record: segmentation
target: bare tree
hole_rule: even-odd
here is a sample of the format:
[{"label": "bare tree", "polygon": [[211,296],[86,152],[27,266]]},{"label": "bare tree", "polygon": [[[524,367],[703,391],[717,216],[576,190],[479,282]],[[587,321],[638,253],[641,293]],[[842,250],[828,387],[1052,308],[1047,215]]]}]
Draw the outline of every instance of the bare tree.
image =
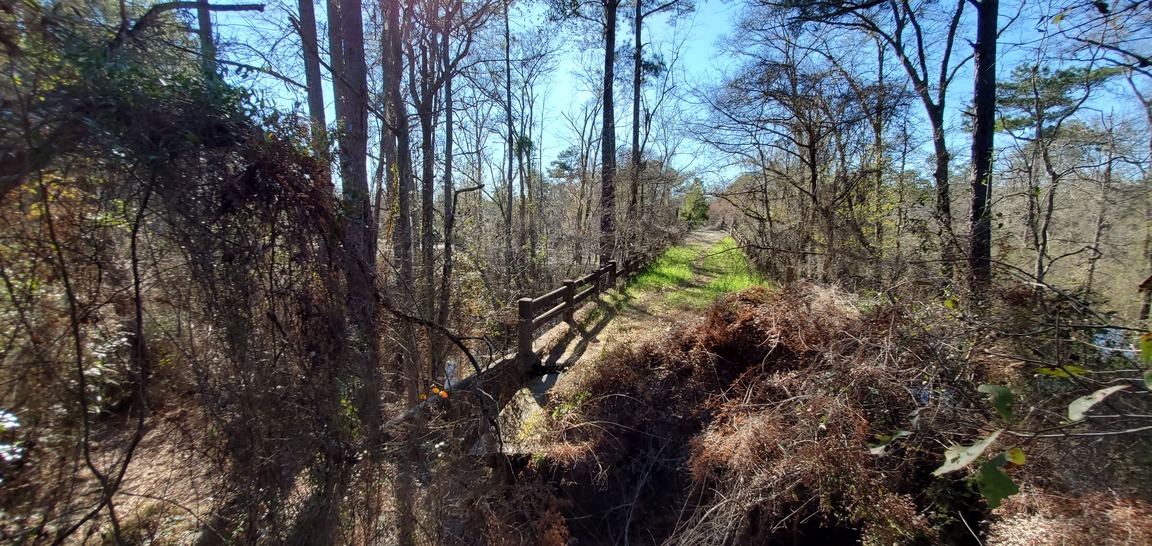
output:
[{"label": "bare tree", "polygon": [[[760,180],[747,176],[727,199],[748,213],[768,233],[755,243],[782,254],[785,281],[807,275],[823,279],[842,278],[855,248],[868,252],[870,244],[863,231],[862,212],[855,202],[864,182],[873,180],[870,162],[862,162],[867,140],[863,131],[871,132],[869,117],[877,108],[890,109],[891,105],[874,103],[886,96],[873,90],[865,94],[862,83],[849,83],[850,77],[838,63],[830,62],[781,26],[764,26],[742,37],[739,55],[748,60],[723,87],[706,92],[702,98],[712,110],[708,141],[718,149],[743,155],[761,173]],[[789,201],[788,205],[776,204],[773,212],[772,193]],[[763,206],[748,198],[760,194]],[[779,229],[786,224],[787,234]]]},{"label": "bare tree", "polygon": [[594,0],[586,3],[571,3],[556,1],[551,4],[556,16],[562,19],[578,18],[598,24],[603,32],[604,59],[602,76],[601,171],[599,256],[601,263],[607,263],[614,255],[616,244],[616,149],[614,92],[617,18],[621,0]]},{"label": "bare tree", "polygon": [[[1103,84],[1111,75],[1111,71],[1102,71],[1085,66],[1054,70],[1038,63],[1020,66],[1012,73],[1012,78],[1002,84],[999,102],[1003,115],[1000,126],[1017,143],[1022,145],[1024,175],[1027,181],[1027,221],[1032,247],[1035,251],[1032,272],[1038,281],[1044,282],[1053,259],[1050,253],[1052,223],[1057,206],[1056,201],[1066,178],[1085,168],[1090,161],[1085,146],[1090,145],[1096,137],[1081,124],[1077,127],[1068,127],[1096,87]],[[973,282],[986,283],[988,279],[984,278]]]},{"label": "bare tree", "polygon": [[641,103],[642,87],[646,74],[656,73],[667,68],[662,66],[659,61],[650,61],[646,63],[644,57],[644,42],[642,34],[645,19],[664,12],[673,12],[678,16],[690,12],[694,7],[689,0],[672,0],[661,2],[645,2],[641,0],[634,0],[632,19],[633,25],[633,50],[632,115],[629,194],[627,208],[628,216],[634,218],[637,214],[638,199],[641,193],[639,185],[643,163],[643,149],[640,136],[641,132]]},{"label": "bare tree", "polygon": [[[936,217],[944,250],[942,254],[945,272],[951,272],[954,262],[962,256],[953,229],[949,176],[950,154],[946,136],[945,118],[947,93],[959,70],[973,55],[954,58],[954,46],[968,0],[958,0],[954,2],[920,2],[888,0],[840,1],[813,0],[799,3],[783,4],[768,0],[761,4],[788,9],[796,20],[811,23],[833,25],[860,30],[878,37],[893,51],[902,66],[923,106],[931,128],[935,159]],[[991,18],[995,27],[995,14]]]},{"label": "bare tree", "polygon": [[327,151],[324,143],[326,139],[326,123],[325,104],[322,83],[320,56],[316,25],[315,7],[312,0],[298,0],[299,19],[292,21],[301,40],[307,90],[307,101],[311,123],[311,132],[313,148],[316,153],[320,154]]}]

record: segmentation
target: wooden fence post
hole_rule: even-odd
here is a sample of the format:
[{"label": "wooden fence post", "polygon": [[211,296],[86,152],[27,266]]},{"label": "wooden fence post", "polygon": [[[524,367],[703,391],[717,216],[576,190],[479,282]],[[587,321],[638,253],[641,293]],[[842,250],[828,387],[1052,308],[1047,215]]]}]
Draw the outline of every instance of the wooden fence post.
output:
[{"label": "wooden fence post", "polygon": [[574,302],[576,291],[575,280],[563,280],[564,290],[563,296],[565,305],[565,310],[563,314],[563,320],[571,326],[575,326],[574,317]]},{"label": "wooden fence post", "polygon": [[608,288],[614,288],[618,278],[617,269],[617,261],[613,260],[609,262],[609,279]]},{"label": "wooden fence post", "polygon": [[519,312],[517,334],[517,360],[523,366],[529,366],[533,357],[533,323],[534,319],[533,298],[521,298],[518,302],[518,308]]}]

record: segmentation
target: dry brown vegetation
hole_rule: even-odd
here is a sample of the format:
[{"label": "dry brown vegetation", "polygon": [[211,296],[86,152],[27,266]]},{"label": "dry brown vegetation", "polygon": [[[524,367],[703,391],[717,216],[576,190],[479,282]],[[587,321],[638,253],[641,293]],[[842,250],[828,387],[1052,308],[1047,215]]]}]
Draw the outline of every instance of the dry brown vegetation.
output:
[{"label": "dry brown vegetation", "polygon": [[[1094,460],[1068,461],[1070,451],[1087,449],[1097,456],[1120,449],[1121,443],[1102,440],[1087,448],[1072,438],[1023,440],[1030,462],[1009,472],[1028,492],[992,512],[963,474],[932,477],[946,446],[968,442],[999,426],[985,396],[975,391],[993,366],[973,366],[974,358],[1009,338],[991,334],[960,312],[938,303],[862,299],[831,287],[806,282],[778,291],[753,288],[718,301],[704,322],[639,346],[610,351],[591,369],[575,372],[555,390],[544,445],[521,474],[529,479],[547,478],[566,502],[569,529],[584,543],[763,544],[800,540],[830,543],[901,544],[975,543],[977,535],[993,543],[1022,544],[1019,526],[1032,521],[1049,522],[1039,541],[1074,540],[1074,529],[1103,537],[1143,537],[1148,532],[1147,505],[1136,487],[1109,494],[1105,486],[1122,487],[1126,476],[1085,476]],[[1057,510],[1053,497],[1078,497]],[[1130,461],[1111,468],[1142,468]]]}]

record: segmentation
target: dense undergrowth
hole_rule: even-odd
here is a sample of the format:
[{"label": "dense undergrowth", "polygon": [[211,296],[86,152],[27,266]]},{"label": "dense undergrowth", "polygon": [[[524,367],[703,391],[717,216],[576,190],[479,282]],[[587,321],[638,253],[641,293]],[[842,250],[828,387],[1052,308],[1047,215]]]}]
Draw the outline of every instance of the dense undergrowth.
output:
[{"label": "dense undergrowth", "polygon": [[[996,310],[979,321],[939,296],[861,298],[827,286],[803,283],[775,291],[756,286],[716,301],[704,322],[642,345],[611,350],[594,367],[573,371],[555,390],[545,426],[535,427],[545,448],[534,454],[518,476],[523,484],[552,483],[552,536],[575,536],[581,543],[766,544],[795,541],[835,544],[925,544],[1146,543],[1152,540],[1152,508],[1147,502],[1148,489],[1136,477],[1148,470],[1146,439],[1138,434],[1075,436],[1101,432],[1101,425],[1052,422],[1052,415],[1087,388],[1077,378],[1041,373],[995,354],[1059,350],[1061,343],[1010,334],[1035,327],[1052,307],[1032,296],[1013,301],[1013,289],[998,295]],[[995,449],[1014,447],[1027,453],[1027,463],[1003,469],[1022,490],[994,511],[967,470],[933,477],[947,446],[968,445],[998,429],[1005,430]],[[992,382],[1013,390],[1019,416],[1006,425],[979,386]],[[1078,350],[1079,370],[1114,368],[1128,357]],[[1137,414],[1146,397],[1135,394],[1114,403]]]}]

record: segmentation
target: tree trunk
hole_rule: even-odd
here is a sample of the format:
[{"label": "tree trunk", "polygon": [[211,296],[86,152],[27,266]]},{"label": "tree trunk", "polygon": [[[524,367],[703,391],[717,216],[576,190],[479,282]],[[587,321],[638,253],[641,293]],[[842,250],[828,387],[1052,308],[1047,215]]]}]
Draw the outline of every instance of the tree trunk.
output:
[{"label": "tree trunk", "polygon": [[605,54],[603,90],[602,165],[601,194],[600,199],[600,243],[599,256],[601,265],[607,264],[612,258],[615,244],[615,173],[616,169],[615,156],[615,131],[613,93],[617,9],[621,0],[606,0],[604,5],[606,18],[605,25]]},{"label": "tree trunk", "polygon": [[341,36],[343,73],[335,86],[337,120],[346,129],[340,133],[339,150],[344,204],[346,211],[346,267],[349,313],[353,327],[354,347],[358,346],[354,372],[362,381],[356,405],[367,430],[378,430],[380,418],[378,396],[379,388],[378,365],[380,336],[376,295],[376,277],[373,218],[369,189],[367,168],[368,96],[362,13],[360,0],[344,0],[338,18],[329,20],[339,22]]},{"label": "tree trunk", "polygon": [[[1152,271],[1152,175],[1145,173],[1143,179],[1144,192],[1143,229],[1143,264],[1146,272]],[[1133,80],[1129,77],[1128,82],[1141,104],[1147,126],[1152,129],[1152,100],[1142,95]],[[1152,290],[1143,290],[1141,307],[1139,313],[1139,320],[1148,321],[1152,308]],[[1149,153],[1152,153],[1152,136],[1147,143]]]},{"label": "tree trunk", "polygon": [[201,68],[205,79],[217,79],[216,50],[214,41],[213,28],[209,0],[197,0],[197,13],[198,33],[201,49]]},{"label": "tree trunk", "polygon": [[339,381],[358,386],[347,394],[332,392],[317,409],[329,418],[340,410],[342,397],[347,396],[362,422],[361,433],[335,429],[327,431],[318,474],[320,479],[309,502],[314,508],[297,522],[294,535],[304,542],[338,542],[342,535],[341,515],[342,501],[348,493],[353,461],[350,453],[356,445],[373,446],[382,423],[378,394],[380,390],[378,364],[380,335],[376,301],[375,254],[371,241],[373,232],[367,170],[367,73],[365,60],[362,14],[360,0],[348,0],[339,4],[330,1],[328,9],[330,48],[332,52],[336,119],[342,129],[338,141],[338,157],[342,191],[343,220],[340,226],[340,237],[344,252],[344,271],[346,283],[346,311],[349,321],[346,338],[335,344],[340,354],[333,355],[334,369],[325,370]]},{"label": "tree trunk", "polygon": [[[397,215],[395,231],[396,265],[398,272],[398,286],[402,294],[409,295],[403,302],[414,308],[415,303],[411,296],[414,292],[413,240],[411,210],[411,195],[413,188],[413,177],[409,122],[400,88],[403,77],[402,34],[399,0],[387,0],[388,18],[388,31],[387,42],[389,49],[387,68],[388,72],[385,82],[385,96],[396,142],[395,159]],[[410,334],[411,326],[406,324],[402,338],[407,356],[403,363],[407,381],[406,390],[408,401],[412,404],[418,403],[420,391],[419,357],[414,335]]]},{"label": "tree trunk", "polygon": [[[1115,145],[1114,134],[1109,134],[1109,146],[1103,179],[1101,183],[1101,190],[1097,199],[1098,205],[1091,248],[1091,254],[1089,258],[1084,287],[1084,292],[1089,295],[1093,287],[1098,261],[1102,255],[1100,248],[1106,224],[1106,216],[1112,185],[1113,165],[1115,158],[1113,157]],[[1109,127],[1110,133],[1115,129]]]},{"label": "tree trunk", "polygon": [[933,130],[933,140],[935,163],[935,167],[933,175],[936,193],[936,219],[940,230],[939,235],[941,239],[943,264],[940,271],[946,276],[951,276],[955,266],[955,261],[960,258],[953,228],[953,219],[951,209],[949,173],[950,156],[944,134],[943,108],[938,107],[930,109],[929,117]]},{"label": "tree trunk", "polygon": [[[640,148],[640,117],[642,70],[642,42],[643,2],[635,0],[634,24],[634,39],[635,43],[633,63],[632,130],[631,170],[630,175],[630,191],[627,211],[629,223],[634,224],[638,222],[636,218],[642,150]],[[639,235],[638,226],[632,224],[629,235],[629,244],[634,243],[631,239]]]},{"label": "tree trunk", "polygon": [[507,187],[505,217],[505,264],[506,270],[505,283],[506,288],[511,292],[513,272],[513,252],[512,248],[513,234],[512,224],[513,220],[514,183],[514,160],[515,152],[511,86],[511,70],[510,45],[511,39],[509,13],[511,0],[505,0],[504,7],[504,23],[505,41],[504,45],[506,120],[507,128],[507,166],[506,179]]},{"label": "tree trunk", "polygon": [[[421,44],[419,56],[419,82],[413,90],[421,134],[421,223],[420,245],[422,257],[421,261],[420,316],[430,318],[434,316],[434,196],[435,138],[436,122],[434,109],[435,93],[431,81],[438,76],[434,73],[437,69],[436,53]],[[418,62],[415,58],[411,62]]]},{"label": "tree trunk", "polygon": [[325,139],[326,119],[316,25],[315,8],[312,0],[299,0],[299,7],[300,15],[298,32],[301,38],[307,90],[307,98],[310,120],[310,126],[313,150],[316,155],[321,156],[327,151],[324,143]]},{"label": "tree trunk", "polygon": [[[396,143],[396,168],[397,218],[395,232],[397,252],[395,258],[398,275],[397,283],[402,293],[413,294],[414,284],[412,251],[411,196],[413,182],[410,145],[410,131],[406,109],[401,93],[403,74],[401,11],[400,0],[386,0],[387,20],[386,44],[388,49],[385,84],[385,97]],[[397,462],[397,475],[394,486],[397,502],[399,543],[412,544],[417,532],[417,522],[415,516],[415,480],[412,455],[418,453],[416,440],[421,424],[417,422],[405,442],[404,453]],[[397,371],[401,371],[407,405],[413,406],[418,403],[421,390],[420,361],[413,326],[406,322],[401,328],[400,334],[403,352],[397,354]],[[410,298],[406,303],[415,304]]]},{"label": "tree trunk", "polygon": [[[876,241],[877,257],[882,259],[885,255],[884,248],[884,181],[884,107],[886,95],[885,90],[884,55],[884,48],[877,42],[878,62],[877,90],[880,95],[877,100],[875,116],[872,123],[875,154],[874,158],[876,171],[874,181],[874,193],[875,203],[873,210],[875,215],[874,222],[874,236]],[[876,270],[876,281],[882,285],[884,276],[883,263],[878,263]]]},{"label": "tree trunk", "polygon": [[1055,210],[1055,200],[1062,177],[1054,168],[1049,148],[1050,143],[1042,140],[1042,126],[1043,120],[1042,116],[1037,116],[1037,137],[1034,145],[1039,147],[1046,174],[1049,181],[1049,185],[1044,205],[1042,219],[1039,225],[1035,276],[1038,282],[1044,282],[1047,271],[1050,241],[1050,232]]},{"label": "tree trunk", "polygon": [[[435,110],[436,91],[433,81],[437,78],[438,64],[436,47],[430,48],[422,43],[419,48],[418,58],[414,56],[411,62],[418,63],[418,76],[411,89],[421,133],[420,149],[421,157],[420,245],[421,257],[420,271],[421,279],[418,289],[418,316],[429,319],[436,317],[435,306],[435,244],[434,221],[435,177],[435,134],[437,121]],[[436,377],[442,363],[439,359],[442,342],[439,333],[426,330],[428,341],[428,361],[424,370],[428,377]]]},{"label": "tree trunk", "polygon": [[975,79],[973,103],[974,107],[974,127],[972,147],[972,195],[970,219],[970,234],[968,258],[970,289],[977,294],[982,292],[991,284],[991,189],[992,161],[995,126],[996,82],[996,44],[998,27],[998,0],[982,0],[977,7],[977,38],[974,57]]},{"label": "tree trunk", "polygon": [[[518,257],[522,257],[527,241],[529,229],[527,215],[528,197],[528,193],[525,186],[526,182],[524,170],[524,161],[522,147],[522,138],[517,138],[514,144],[516,153],[516,174],[518,197],[519,197],[517,209],[518,221],[519,229],[517,233]],[[528,256],[529,264],[532,256]],[[519,133],[523,138],[523,132]],[[523,118],[523,109],[521,113]]]},{"label": "tree trunk", "polygon": [[[539,235],[538,214],[542,201],[537,198],[537,187],[532,177],[531,160],[531,148],[527,147],[518,153],[518,165],[521,184],[522,213],[521,218],[522,229],[526,229],[527,233],[528,255],[528,276],[536,282],[540,281],[538,264],[539,260]],[[526,211],[527,217],[523,216]]]},{"label": "tree trunk", "polygon": [[[453,272],[453,230],[455,219],[455,211],[453,173],[453,156],[454,152],[453,129],[454,116],[453,107],[453,74],[449,65],[450,48],[449,47],[450,33],[446,29],[442,34],[442,52],[444,83],[444,109],[445,115],[444,148],[443,203],[443,260],[441,276],[440,300],[436,322],[447,328],[450,315],[451,301],[451,279]],[[441,366],[446,359],[443,348],[434,355],[434,361]],[[436,371],[447,381],[455,378],[448,378],[445,369],[441,368]]]},{"label": "tree trunk", "polygon": [[[1152,177],[1146,174],[1144,178],[1144,183],[1145,189],[1144,194],[1145,204],[1143,213],[1144,233],[1143,251],[1144,265],[1147,271],[1152,269]],[[1145,290],[1142,294],[1142,302],[1138,318],[1142,321],[1147,321],[1150,316],[1150,310],[1152,310],[1152,290]],[[1152,120],[1152,115],[1150,115],[1150,120]],[[1152,149],[1152,143],[1149,148]]]}]

